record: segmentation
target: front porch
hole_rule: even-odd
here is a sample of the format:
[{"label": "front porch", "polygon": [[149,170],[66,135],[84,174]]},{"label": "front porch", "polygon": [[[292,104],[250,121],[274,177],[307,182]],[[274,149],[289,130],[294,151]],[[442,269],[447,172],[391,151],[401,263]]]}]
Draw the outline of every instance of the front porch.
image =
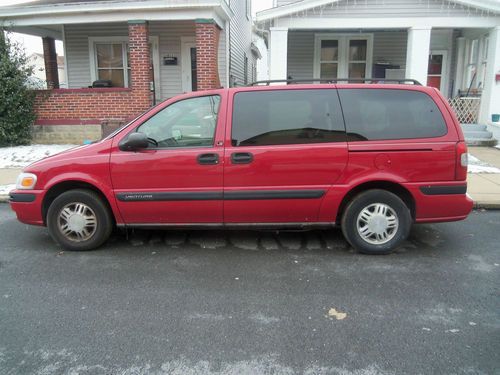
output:
[{"label": "front porch", "polygon": [[[446,98],[475,97],[468,104],[454,107],[467,108],[460,116],[462,121],[487,123],[492,121],[492,114],[500,113],[500,6],[494,2],[477,2],[466,0],[432,0],[421,2],[402,0],[381,3],[374,0],[355,2],[344,0],[307,0],[300,2],[284,2],[277,7],[257,13],[257,21],[260,26],[269,30],[270,79],[282,80],[290,77],[294,79],[329,78],[398,78],[415,79],[423,84],[438,88]],[[461,104],[462,99],[455,99]]]},{"label": "front porch", "polygon": [[[15,20],[9,30],[40,36],[43,42],[47,90],[38,90],[35,103],[37,118],[34,128],[34,142],[45,143],[80,143],[85,140],[95,140],[159,102],[184,92],[217,88],[228,85],[228,73],[226,36],[228,21],[232,13],[224,0],[218,4],[202,0],[191,4],[185,3],[163,4],[167,9],[159,14],[157,9],[144,9],[139,13],[144,18],[136,19],[138,13],[132,9],[122,10],[130,4],[119,4],[121,12],[114,12],[99,4],[97,10],[91,3],[88,14],[83,14],[81,6],[68,13],[70,6],[49,8],[53,13],[50,25],[43,14],[36,18],[24,17],[24,13],[34,14],[36,6],[24,8],[12,16]],[[66,77],[58,77],[57,58],[54,43],[55,39],[63,42]],[[59,81],[67,81],[67,89],[59,88]],[[44,5],[39,8],[45,10],[51,5]],[[144,7],[143,3],[136,5]]]}]

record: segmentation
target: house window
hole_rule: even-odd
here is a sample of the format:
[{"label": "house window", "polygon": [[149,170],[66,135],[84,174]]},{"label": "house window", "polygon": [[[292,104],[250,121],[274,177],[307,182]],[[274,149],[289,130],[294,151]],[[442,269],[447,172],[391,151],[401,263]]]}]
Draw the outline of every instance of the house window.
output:
[{"label": "house window", "polygon": [[[127,36],[109,36],[105,37],[89,37],[88,39],[91,83],[96,80],[102,79],[112,81],[112,87],[131,87],[131,77],[130,54],[129,45]],[[158,36],[150,36],[149,42],[151,67],[150,71],[151,87],[154,87],[155,93],[160,93],[159,71],[158,40]]]},{"label": "house window", "polygon": [[326,39],[321,41],[320,50],[320,78],[337,78],[338,76],[339,40],[333,39]]},{"label": "house window", "polygon": [[367,39],[349,39],[348,60],[349,67],[348,76],[350,78],[366,78],[367,64],[367,46],[368,42]]},{"label": "house window", "polygon": [[128,44],[124,42],[100,43],[95,43],[94,47],[96,70],[96,79],[103,80],[110,80],[113,87],[129,87],[130,81],[130,70]]},{"label": "house window", "polygon": [[372,60],[373,38],[372,34],[358,34],[354,35],[346,34],[316,34],[315,41],[315,52],[314,77],[325,79],[348,78],[371,78]]}]

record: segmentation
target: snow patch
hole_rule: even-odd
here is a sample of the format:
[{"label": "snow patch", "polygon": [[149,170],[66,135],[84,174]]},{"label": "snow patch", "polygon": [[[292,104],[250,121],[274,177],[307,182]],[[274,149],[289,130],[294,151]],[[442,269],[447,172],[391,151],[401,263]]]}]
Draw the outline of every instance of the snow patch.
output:
[{"label": "snow patch", "polygon": [[480,160],[476,157],[470,154],[468,154],[468,173],[485,173],[496,174],[500,173],[500,169]]},{"label": "snow patch", "polygon": [[0,185],[0,195],[8,195],[10,191],[15,189],[16,185],[14,184],[10,184],[6,185]]},{"label": "snow patch", "polygon": [[0,148],[0,168],[22,168],[34,162],[77,146],[78,145],[69,144],[65,145],[32,145],[26,146],[6,147]]}]

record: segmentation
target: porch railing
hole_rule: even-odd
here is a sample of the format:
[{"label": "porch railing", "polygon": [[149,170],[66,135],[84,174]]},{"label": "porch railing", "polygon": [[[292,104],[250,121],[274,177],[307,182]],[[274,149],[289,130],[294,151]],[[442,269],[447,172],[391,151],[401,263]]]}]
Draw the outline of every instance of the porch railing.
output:
[{"label": "porch railing", "polygon": [[476,124],[478,121],[481,97],[455,97],[449,99],[449,103],[451,107],[454,111],[458,119],[461,124]]}]

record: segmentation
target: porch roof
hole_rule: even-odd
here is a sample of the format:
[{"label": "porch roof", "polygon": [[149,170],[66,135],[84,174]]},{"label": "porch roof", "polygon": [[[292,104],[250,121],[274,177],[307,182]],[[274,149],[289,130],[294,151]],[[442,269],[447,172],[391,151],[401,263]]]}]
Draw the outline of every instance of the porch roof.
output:
[{"label": "porch roof", "polygon": [[[44,32],[48,30],[52,30],[53,37],[57,37],[58,32],[57,28],[47,26],[84,23],[119,22],[138,19],[151,21],[158,20],[193,20],[202,18],[213,19],[223,28],[226,21],[231,19],[234,15],[226,0],[100,0],[93,1],[71,0],[40,0],[38,1],[12,6],[0,7],[0,20],[15,31],[38,35],[37,31]],[[37,26],[44,26],[41,30],[37,30]]]},{"label": "porch roof", "polygon": [[[290,15],[298,12],[302,12],[317,7],[329,4],[341,2],[343,0],[303,0],[276,7],[257,12],[256,17],[256,21],[259,22],[265,21]],[[460,5],[464,5],[482,10],[489,11],[500,14],[500,2],[497,0],[449,0]]]}]

